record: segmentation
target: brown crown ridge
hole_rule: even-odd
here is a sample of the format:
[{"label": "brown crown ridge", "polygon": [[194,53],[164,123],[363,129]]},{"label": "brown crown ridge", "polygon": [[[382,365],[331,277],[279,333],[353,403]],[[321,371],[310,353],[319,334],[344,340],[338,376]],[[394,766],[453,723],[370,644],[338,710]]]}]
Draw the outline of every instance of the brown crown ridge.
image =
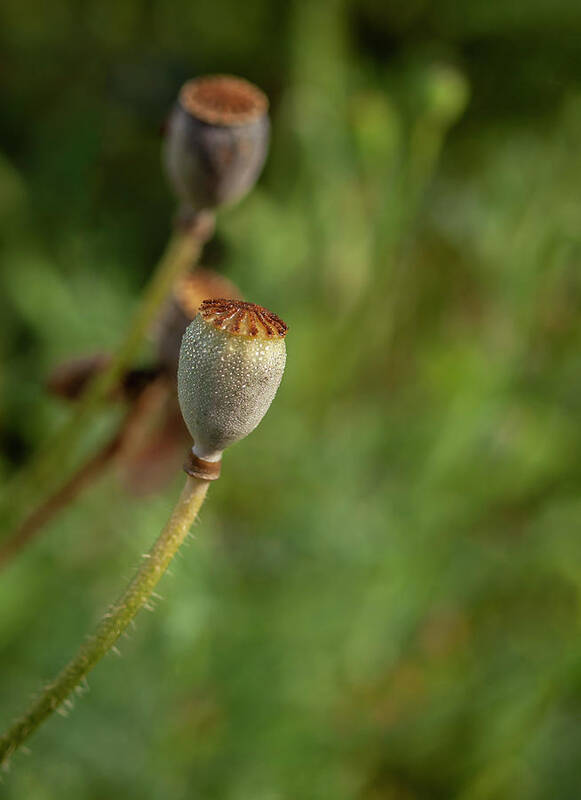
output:
[{"label": "brown crown ridge", "polygon": [[203,319],[217,329],[225,331],[231,334],[257,339],[271,339],[284,338],[288,331],[288,327],[277,315],[258,305],[248,302],[223,298],[205,300],[201,303],[199,311]]},{"label": "brown crown ridge", "polygon": [[231,299],[242,299],[242,295],[238,287],[224,276],[210,269],[198,267],[195,271],[179,280],[174,289],[174,296],[179,306],[186,315],[192,319],[196,315],[203,300],[207,298],[216,297]]},{"label": "brown crown ridge", "polygon": [[269,104],[266,95],[255,85],[244,79],[227,75],[215,75],[192,79],[184,84],[179,95],[179,101],[183,108],[197,119],[210,124],[226,126],[234,126],[250,123],[267,113]]}]

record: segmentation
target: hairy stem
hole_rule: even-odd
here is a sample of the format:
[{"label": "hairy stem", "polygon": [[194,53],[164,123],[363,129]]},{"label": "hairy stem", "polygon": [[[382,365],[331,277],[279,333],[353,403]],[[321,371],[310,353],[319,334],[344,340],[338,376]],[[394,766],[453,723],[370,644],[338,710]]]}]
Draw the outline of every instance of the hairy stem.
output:
[{"label": "hairy stem", "polygon": [[61,706],[103,656],[109,651],[140,609],[146,603],[189,531],[205,498],[209,482],[187,476],[185,486],[172,514],[162,533],[144,559],[136,574],[118,601],[109,608],[94,633],[85,640],[78,652],[59,674],[41,693],[28,710],[0,739],[0,764],[4,763],[40,725],[43,721]]},{"label": "hairy stem", "polygon": [[90,384],[67,423],[37,454],[4,495],[5,500],[9,499],[11,508],[9,516],[12,527],[20,525],[28,514],[30,496],[50,493],[69,470],[75,458],[78,445],[92,416],[100,407],[132,361],[143,338],[176,280],[197,262],[205,239],[202,234],[196,235],[196,228],[178,232],[171,238],[137,309],[127,335],[109,364]]}]

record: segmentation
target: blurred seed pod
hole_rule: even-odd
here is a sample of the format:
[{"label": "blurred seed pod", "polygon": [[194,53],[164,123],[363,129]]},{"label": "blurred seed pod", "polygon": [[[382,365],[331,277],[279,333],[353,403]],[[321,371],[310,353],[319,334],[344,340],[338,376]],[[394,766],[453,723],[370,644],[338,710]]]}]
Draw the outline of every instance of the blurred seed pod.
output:
[{"label": "blurred seed pod", "polygon": [[[48,391],[54,395],[70,401],[77,401],[87,389],[91,382],[111,364],[112,356],[106,353],[98,353],[90,355],[77,357],[58,364],[49,375],[46,384]],[[118,384],[111,389],[107,397],[108,401],[132,400],[139,396],[142,390],[158,376],[161,367],[155,365],[143,367],[138,367],[128,370],[121,378]]]},{"label": "blurred seed pod", "polygon": [[267,153],[269,137],[268,99],[262,91],[244,79],[231,76],[217,75],[190,80],[183,86],[167,123],[164,153],[164,161],[169,180],[179,200],[195,212],[235,202],[244,196],[254,185],[262,169]]},{"label": "blurred seed pod", "polygon": [[48,391],[52,394],[69,400],[73,400],[79,397],[93,378],[107,367],[112,359],[108,353],[98,353],[87,356],[82,356],[70,359],[56,366],[49,375],[46,384]]},{"label": "blurred seed pod", "polygon": [[193,450],[195,456],[208,462],[218,462],[225,448],[246,436],[257,427],[271,404],[281,381],[286,361],[285,337],[288,327],[278,316],[255,304],[224,299],[203,301],[197,315],[184,334],[180,355],[178,374],[178,396],[182,415],[195,444]]},{"label": "blurred seed pod", "polygon": [[134,495],[145,495],[160,489],[170,482],[183,461],[183,454],[189,439],[178,405],[174,382],[169,380],[168,375],[162,374],[146,387],[133,405],[130,423],[125,430],[121,447],[116,459],[124,489]]},{"label": "blurred seed pod", "polygon": [[210,298],[242,299],[242,293],[231,281],[210,269],[196,268],[193,272],[178,281],[157,322],[154,331],[159,361],[163,367],[174,376],[177,369],[182,338],[187,327],[196,315],[203,300]]}]

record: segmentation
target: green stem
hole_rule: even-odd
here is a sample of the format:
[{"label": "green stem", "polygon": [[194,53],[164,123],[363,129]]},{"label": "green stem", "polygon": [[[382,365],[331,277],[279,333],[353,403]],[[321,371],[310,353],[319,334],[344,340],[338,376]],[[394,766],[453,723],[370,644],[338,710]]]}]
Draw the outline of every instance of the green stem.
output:
[{"label": "green stem", "polygon": [[43,721],[61,706],[97,663],[113,646],[119,637],[149,598],[189,531],[204,500],[209,482],[187,476],[185,486],[172,514],[162,533],[144,559],[135,576],[124,593],[103,617],[95,632],[85,640],[78,652],[53,681],[45,688],[29,709],[0,739],[0,765],[4,763],[40,725]]},{"label": "green stem", "polygon": [[139,305],[127,335],[108,366],[90,385],[64,427],[41,448],[25,470],[15,480],[4,494],[4,500],[9,499],[11,504],[10,523],[13,528],[21,524],[29,512],[30,497],[40,492],[42,497],[50,493],[71,469],[75,459],[78,444],[87,428],[88,423],[132,361],[143,338],[176,280],[198,261],[204,241],[190,230],[177,232],[171,238]]},{"label": "green stem", "polygon": [[122,430],[116,433],[111,439],[85,462],[79,468],[67,481],[35,508],[29,514],[24,520],[13,532],[0,542],[0,571],[4,569],[20,551],[34,539],[48,522],[61,510],[71,503],[86,486],[92,484],[100,473],[107,467],[118,452],[122,443]]}]

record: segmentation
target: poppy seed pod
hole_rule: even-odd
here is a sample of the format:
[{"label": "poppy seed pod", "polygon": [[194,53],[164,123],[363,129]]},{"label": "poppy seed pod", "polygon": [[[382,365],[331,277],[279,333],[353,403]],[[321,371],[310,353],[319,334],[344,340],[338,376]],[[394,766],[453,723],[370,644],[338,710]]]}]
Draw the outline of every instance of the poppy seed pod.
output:
[{"label": "poppy seed pod", "polygon": [[220,299],[203,301],[199,312],[184,334],[180,355],[178,374],[178,396],[183,418],[194,441],[193,455],[207,462],[219,462],[224,448],[248,435],[257,427],[271,404],[282,378],[286,358],[285,337],[288,328],[280,318],[258,305],[241,301]]},{"label": "poppy seed pod", "polygon": [[159,361],[165,369],[175,375],[178,365],[180,348],[183,335],[188,325],[198,312],[199,307],[204,299],[215,297],[231,299],[242,299],[241,291],[229,280],[211,269],[196,268],[193,272],[178,280],[156,323],[153,333],[157,346]]},{"label": "poppy seed pod", "polygon": [[54,395],[69,400],[75,400],[79,398],[94,378],[108,368],[112,357],[106,353],[98,353],[87,356],[76,357],[58,365],[53,369],[47,380],[47,390]]},{"label": "poppy seed pod", "polygon": [[167,124],[164,157],[165,166],[173,189],[180,200],[195,211],[210,209],[237,201],[254,186],[266,158],[269,135],[268,101],[264,93],[254,85],[240,78],[218,75],[189,80],[182,88]]}]

